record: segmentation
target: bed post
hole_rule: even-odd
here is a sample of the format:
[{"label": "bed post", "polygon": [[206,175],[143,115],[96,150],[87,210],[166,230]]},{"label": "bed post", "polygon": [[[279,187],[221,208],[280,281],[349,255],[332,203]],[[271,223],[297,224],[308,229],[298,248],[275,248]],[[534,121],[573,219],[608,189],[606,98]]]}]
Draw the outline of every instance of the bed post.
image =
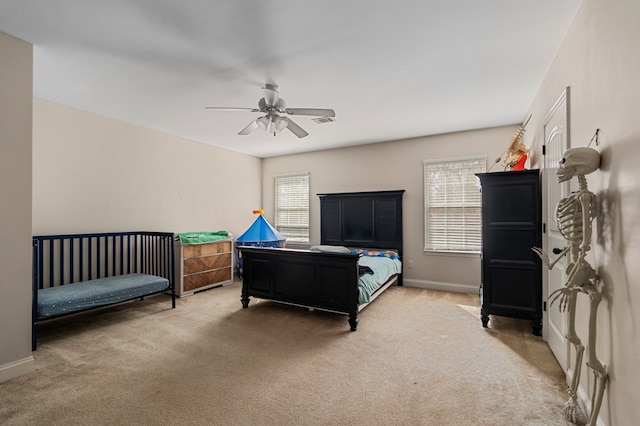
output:
[{"label": "bed post", "polygon": [[[248,280],[251,275],[252,271],[252,266],[251,262],[247,262],[243,260],[243,271],[240,277],[242,281],[241,294],[241,301],[243,309],[248,309],[250,300],[249,291],[249,284]],[[243,247],[238,247],[239,251],[239,256],[244,257],[244,253],[242,253]]]},{"label": "bed post", "polygon": [[249,297],[243,289],[241,297],[242,307],[245,309],[247,309],[249,305]]},{"label": "bed post", "polygon": [[352,311],[349,315],[349,318],[348,323],[349,321],[351,331],[355,332],[356,331],[359,319],[358,318],[358,313],[357,308],[355,312]]},{"label": "bed post", "polygon": [[175,256],[175,246],[173,243],[175,236],[176,235],[172,233],[170,237],[167,237],[170,248],[170,258],[168,262],[170,271],[169,275],[171,286],[172,309],[175,309],[176,305],[176,291]]},{"label": "bed post", "polygon": [[39,268],[38,259],[38,248],[39,244],[37,239],[33,237],[32,243],[33,247],[32,264],[32,351],[36,351],[37,345],[37,306],[38,286],[38,272]]},{"label": "bed post", "polygon": [[249,300],[250,302],[248,287],[247,283],[245,281],[245,274],[243,274],[242,285],[241,296],[242,308],[247,309],[249,305]]}]

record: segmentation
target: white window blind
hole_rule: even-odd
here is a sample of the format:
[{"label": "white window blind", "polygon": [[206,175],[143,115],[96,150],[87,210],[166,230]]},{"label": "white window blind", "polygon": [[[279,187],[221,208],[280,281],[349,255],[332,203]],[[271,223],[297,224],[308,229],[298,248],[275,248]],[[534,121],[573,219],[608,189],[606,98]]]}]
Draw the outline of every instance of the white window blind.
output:
[{"label": "white window blind", "polygon": [[476,173],[486,172],[486,157],[472,157],[434,161],[424,161],[425,238],[425,251],[479,252],[481,248],[481,194]]},{"label": "white window blind", "polygon": [[288,243],[309,244],[309,173],[275,176],[275,228],[286,237]]}]

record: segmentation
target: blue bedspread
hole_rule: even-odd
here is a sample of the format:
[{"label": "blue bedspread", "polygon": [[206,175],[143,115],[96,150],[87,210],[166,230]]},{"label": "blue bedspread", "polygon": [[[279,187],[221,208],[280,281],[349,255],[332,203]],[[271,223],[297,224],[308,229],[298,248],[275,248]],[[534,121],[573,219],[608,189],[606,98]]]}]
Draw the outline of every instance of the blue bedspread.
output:
[{"label": "blue bedspread", "polygon": [[148,295],[162,291],[169,287],[169,281],[164,278],[152,275],[134,273],[103,278],[38,290],[38,317],[51,317],[116,303]]},{"label": "blue bedspread", "polygon": [[400,260],[383,257],[361,256],[358,262],[359,265],[369,267],[375,274],[365,274],[359,277],[359,304],[369,303],[372,294],[389,279],[392,275],[401,273],[402,269],[402,264]]}]

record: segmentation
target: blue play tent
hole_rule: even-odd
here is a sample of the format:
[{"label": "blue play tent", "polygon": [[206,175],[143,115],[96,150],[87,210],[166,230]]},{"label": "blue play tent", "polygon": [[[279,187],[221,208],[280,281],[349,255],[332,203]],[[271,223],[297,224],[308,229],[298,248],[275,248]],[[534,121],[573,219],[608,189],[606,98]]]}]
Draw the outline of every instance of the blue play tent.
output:
[{"label": "blue play tent", "polygon": [[[260,214],[253,223],[243,234],[236,238],[236,249],[243,246],[256,247],[285,247],[286,242],[286,238],[268,223],[266,219]],[[240,251],[238,249],[237,258],[237,272],[239,277],[242,278],[243,264]]]}]

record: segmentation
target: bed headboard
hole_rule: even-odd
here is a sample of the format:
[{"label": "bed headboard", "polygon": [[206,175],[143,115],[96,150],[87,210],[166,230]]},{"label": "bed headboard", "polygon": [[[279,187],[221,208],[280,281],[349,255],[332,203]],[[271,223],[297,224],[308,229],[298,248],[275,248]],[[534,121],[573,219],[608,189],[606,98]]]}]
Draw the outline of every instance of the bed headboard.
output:
[{"label": "bed headboard", "polygon": [[321,209],[321,245],[337,245],[356,248],[369,248],[392,249],[398,250],[400,256],[402,256],[403,244],[402,236],[403,232],[402,221],[402,198],[404,190],[319,194]]}]

